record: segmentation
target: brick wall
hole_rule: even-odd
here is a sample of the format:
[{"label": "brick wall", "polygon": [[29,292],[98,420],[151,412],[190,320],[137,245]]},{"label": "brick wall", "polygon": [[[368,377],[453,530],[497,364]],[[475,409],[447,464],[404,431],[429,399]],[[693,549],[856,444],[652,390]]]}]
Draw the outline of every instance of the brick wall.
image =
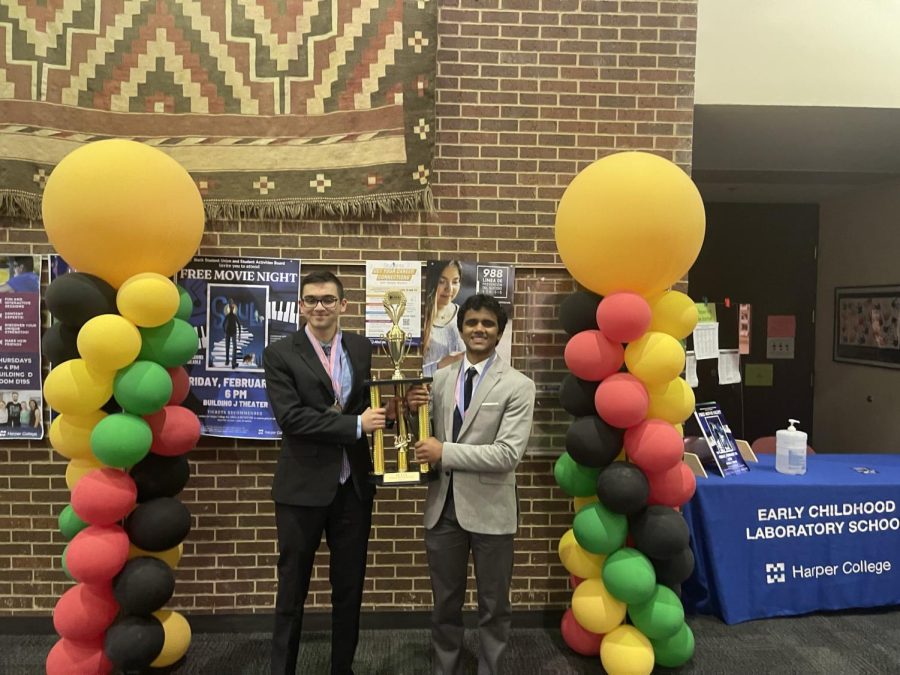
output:
[{"label": "brick wall", "polygon": [[[552,455],[559,452],[569,419],[558,407],[552,388],[561,379],[564,336],[557,328],[556,306],[574,286],[555,254],[553,226],[556,203],[575,174],[591,161],[617,150],[650,150],[690,169],[696,14],[696,0],[673,1],[519,0],[440,0],[437,94],[438,132],[433,178],[437,212],[431,216],[397,215],[370,222],[236,222],[208,224],[202,254],[293,257],[304,260],[304,272],[322,266],[336,271],[346,282],[352,307],[348,327],[362,328],[363,275],[365,259],[426,259],[447,256],[517,264],[517,278],[513,364],[536,378],[539,390],[532,450],[519,469],[521,528],[517,539],[513,598],[517,608],[563,607],[568,599],[567,576],[556,557],[556,542],[571,522],[571,502],[553,485]],[[192,477],[182,497],[195,515],[171,606],[191,612],[266,612],[273,606],[276,552],[273,508],[268,496],[277,444],[205,438],[191,455]],[[58,565],[64,543],[57,530],[56,515],[69,498],[64,479],[65,462],[44,443],[0,445],[0,615],[46,615],[69,584]],[[431,605],[421,525],[423,489],[380,489],[376,502],[365,599],[367,609],[424,609]],[[8,219],[0,221],[0,251],[7,253],[50,253],[40,224]],[[328,607],[327,559],[318,559],[308,607]]]}]

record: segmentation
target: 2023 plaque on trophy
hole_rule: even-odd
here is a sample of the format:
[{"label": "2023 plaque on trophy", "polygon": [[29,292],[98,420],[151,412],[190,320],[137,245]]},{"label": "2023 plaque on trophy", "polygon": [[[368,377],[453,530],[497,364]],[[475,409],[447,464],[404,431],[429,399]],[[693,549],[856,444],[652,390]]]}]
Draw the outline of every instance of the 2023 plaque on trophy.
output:
[{"label": "2023 plaque on trophy", "polygon": [[[410,347],[406,333],[398,326],[407,306],[406,295],[401,291],[387,291],[384,296],[383,305],[392,325],[385,335],[385,349],[394,369],[391,379],[369,381],[371,405],[374,409],[382,406],[382,388],[391,389],[396,400],[403,401],[408,386],[432,382],[432,377],[405,378],[401,371],[401,366],[407,355]],[[370,479],[377,484],[390,485],[416,485],[428,482],[430,466],[426,463],[420,463],[416,469],[410,469],[410,448],[415,440],[402,410],[398,410],[397,428],[395,437],[396,471],[387,471],[385,461],[384,430],[373,431],[373,459],[374,469]],[[418,410],[418,439],[430,437],[430,405],[421,405]]]}]

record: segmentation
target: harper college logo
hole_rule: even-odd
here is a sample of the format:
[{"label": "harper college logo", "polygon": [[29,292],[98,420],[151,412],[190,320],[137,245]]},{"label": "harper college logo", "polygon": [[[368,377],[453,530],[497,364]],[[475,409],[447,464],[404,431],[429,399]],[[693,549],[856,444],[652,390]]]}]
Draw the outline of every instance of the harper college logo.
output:
[{"label": "harper college logo", "polygon": [[765,566],[767,584],[784,583],[786,579],[785,576],[785,566],[783,562],[777,563],[766,563]]}]

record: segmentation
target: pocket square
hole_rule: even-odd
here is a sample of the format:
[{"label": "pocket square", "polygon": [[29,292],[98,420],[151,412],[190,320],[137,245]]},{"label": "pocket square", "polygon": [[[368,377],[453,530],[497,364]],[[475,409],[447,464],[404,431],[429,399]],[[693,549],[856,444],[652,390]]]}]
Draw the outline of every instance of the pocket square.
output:
[{"label": "pocket square", "polygon": [[481,405],[482,408],[497,407],[501,404],[498,402],[483,402]]}]

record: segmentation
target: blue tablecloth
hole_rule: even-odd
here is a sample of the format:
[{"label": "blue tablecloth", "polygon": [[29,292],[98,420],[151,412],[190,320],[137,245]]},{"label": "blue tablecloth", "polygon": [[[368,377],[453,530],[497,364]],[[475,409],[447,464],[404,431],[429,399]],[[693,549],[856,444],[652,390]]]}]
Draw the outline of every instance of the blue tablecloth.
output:
[{"label": "blue tablecloth", "polygon": [[815,455],[808,458],[808,472],[800,477],[776,473],[773,456],[764,454],[748,473],[723,478],[716,476],[697,480],[697,493],[683,511],[690,529],[696,561],[694,575],[682,585],[686,611],[718,615],[729,624],[765,617],[794,615],[815,611],[900,604],[900,455]]}]

